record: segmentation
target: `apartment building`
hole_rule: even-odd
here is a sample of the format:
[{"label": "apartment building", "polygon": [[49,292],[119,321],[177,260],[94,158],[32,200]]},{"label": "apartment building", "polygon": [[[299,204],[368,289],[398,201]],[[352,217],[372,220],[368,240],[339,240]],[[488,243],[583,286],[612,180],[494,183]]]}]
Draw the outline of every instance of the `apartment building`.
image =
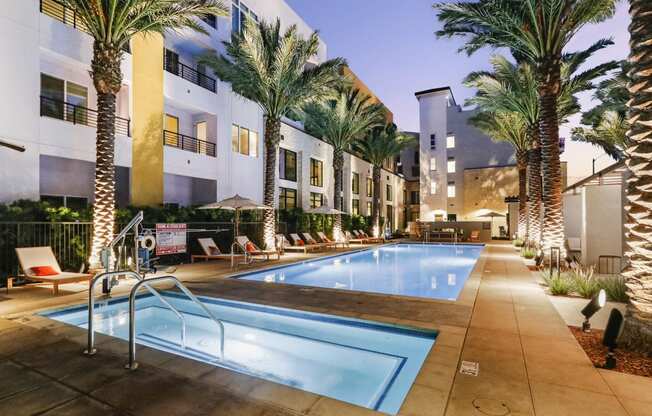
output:
[{"label": "apartment building", "polygon": [[[474,111],[465,111],[457,104],[449,86],[421,91],[415,94],[419,104],[420,124],[418,156],[420,215],[421,221],[442,221],[489,220],[485,215],[491,212],[507,215],[507,205],[504,198],[518,194],[518,175],[514,151],[510,144],[495,142],[467,122]],[[501,224],[505,226],[505,218],[494,220],[497,227]]]},{"label": "apartment building", "polygon": [[[302,35],[307,36],[314,30],[282,0],[230,0],[231,16],[201,20],[206,34],[189,30],[133,39],[122,63],[123,87],[118,95],[115,150],[116,192],[118,205],[203,204],[237,194],[262,201],[264,163],[263,156],[264,118],[257,104],[235,93],[229,84],[218,79],[210,69],[197,63],[199,56],[209,50],[224,52],[223,41],[230,39],[233,30],[241,30],[244,21],[280,20],[283,27],[295,24]],[[0,82],[6,99],[0,101],[0,138],[24,147],[23,154],[0,148],[0,203],[20,199],[43,199],[72,206],[92,204],[95,154],[96,94],[89,74],[93,40],[80,26],[73,12],[54,0],[8,0],[0,12],[0,46],[7,64],[0,66]],[[333,203],[332,148],[321,140],[304,132],[300,124],[287,119],[283,126],[279,158],[277,203],[279,208],[308,207]],[[353,155],[347,155],[344,210],[366,216],[370,198],[360,194],[371,174],[369,163]],[[402,212],[403,179],[390,167],[383,174],[383,213],[397,225]],[[327,45],[322,41],[319,52],[311,63],[317,64],[327,59]]]}]

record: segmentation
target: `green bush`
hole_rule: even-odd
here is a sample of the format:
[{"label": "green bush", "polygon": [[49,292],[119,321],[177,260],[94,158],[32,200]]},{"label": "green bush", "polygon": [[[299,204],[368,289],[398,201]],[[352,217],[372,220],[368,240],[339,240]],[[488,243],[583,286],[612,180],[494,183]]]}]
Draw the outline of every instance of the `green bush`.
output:
[{"label": "green bush", "polygon": [[573,291],[574,287],[573,282],[567,275],[563,274],[558,275],[555,273],[551,276],[549,271],[545,271],[541,273],[545,283],[548,287],[549,291],[552,295],[559,296],[564,296],[568,295]]},{"label": "green bush", "polygon": [[579,266],[572,268],[569,272],[569,279],[573,282],[574,290],[577,294],[584,298],[591,298],[599,292],[601,288],[599,280],[594,277],[594,266]]},{"label": "green bush", "polygon": [[515,247],[523,247],[525,243],[522,239],[516,239],[512,242]]},{"label": "green bush", "polygon": [[529,248],[523,248],[521,251],[521,256],[526,259],[532,259],[536,257],[536,250]]},{"label": "green bush", "polygon": [[600,288],[604,289],[606,293],[607,297],[610,301],[619,302],[628,302],[629,298],[627,294],[627,288],[625,284],[625,279],[621,276],[605,276],[598,279]]}]

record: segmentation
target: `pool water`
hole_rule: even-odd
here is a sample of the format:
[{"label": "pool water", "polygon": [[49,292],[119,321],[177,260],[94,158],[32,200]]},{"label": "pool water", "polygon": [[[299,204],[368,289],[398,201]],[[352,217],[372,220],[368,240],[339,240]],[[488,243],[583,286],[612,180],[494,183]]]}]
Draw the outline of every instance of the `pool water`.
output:
[{"label": "pool water", "polygon": [[[435,340],[436,332],[382,324],[366,321],[205,297],[199,297],[216,317],[223,320],[225,328],[225,353],[223,361],[219,357],[219,331],[214,322],[205,317],[199,307],[179,294],[171,292],[162,292],[167,300],[186,317],[186,347],[181,347],[181,325],[177,317],[156,298],[148,294],[139,297],[136,303],[136,325],[137,343],[311,392],[390,414],[397,413]],[[97,302],[95,323],[97,332],[128,340],[128,302],[126,298],[118,298],[105,302]],[[81,306],[44,313],[48,318],[87,328],[87,307]]]},{"label": "pool water", "polygon": [[241,279],[275,283],[280,283],[338,289],[437,299],[456,300],[482,251],[484,246],[478,245],[395,244],[332,257],[236,276]]}]

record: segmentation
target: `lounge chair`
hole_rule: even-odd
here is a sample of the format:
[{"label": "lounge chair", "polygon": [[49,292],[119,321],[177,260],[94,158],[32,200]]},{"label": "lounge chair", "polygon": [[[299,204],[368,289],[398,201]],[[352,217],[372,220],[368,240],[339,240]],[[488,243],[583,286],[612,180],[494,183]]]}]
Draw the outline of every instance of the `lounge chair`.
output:
[{"label": "lounge chair", "polygon": [[321,245],[313,245],[309,244],[302,239],[297,233],[292,233],[291,235],[290,233],[290,238],[294,247],[299,247],[303,249],[304,253],[306,253],[311,250],[318,250],[323,248],[323,246]]},{"label": "lounge chair", "polygon": [[478,230],[472,230],[470,234],[469,241],[472,242],[480,242],[480,231]]},{"label": "lounge chair", "polygon": [[314,245],[319,246],[325,248],[333,248],[336,246],[332,243],[322,242],[318,241],[309,233],[302,233],[302,234],[304,241],[310,245]]},{"label": "lounge chair", "polygon": [[324,232],[319,231],[317,234],[318,238],[321,243],[326,243],[333,244],[336,249],[338,245],[342,246],[343,247],[347,247],[348,243],[345,241],[334,241],[330,239],[326,236]]},{"label": "lounge chair", "polygon": [[349,244],[364,244],[367,242],[366,239],[361,238],[357,237],[353,237],[349,231],[346,231],[344,232],[346,240]]},{"label": "lounge chair", "polygon": [[362,230],[357,230],[360,237],[363,238],[372,243],[380,243],[385,242],[385,241],[384,237],[374,237],[370,236],[365,232]]},{"label": "lounge chair", "polygon": [[241,258],[245,255],[222,253],[212,238],[199,238],[197,240],[204,254],[195,254],[191,255],[191,263],[193,263],[197,260],[203,260],[207,261],[212,260],[231,260],[232,257]]},{"label": "lounge chair", "polygon": [[[88,281],[92,278],[93,274],[66,272],[62,271],[50,247],[40,247],[18,248],[15,249],[22,270],[26,279],[32,281],[45,283],[49,283],[53,285],[53,294],[58,295],[59,284],[62,284]],[[14,278],[10,278],[8,287],[10,286]]]},{"label": "lounge chair", "polygon": [[262,250],[257,246],[246,236],[236,236],[235,242],[239,248],[244,252],[245,263],[249,263],[257,258],[261,257],[265,260],[269,261],[271,256],[276,256],[279,261],[280,259],[280,252],[277,250]]},{"label": "lounge chair", "polygon": [[291,244],[285,236],[285,235],[281,234],[277,234],[276,239],[277,237],[277,242],[279,249],[280,247],[281,252],[287,251],[306,252],[305,247],[303,246],[296,246]]}]

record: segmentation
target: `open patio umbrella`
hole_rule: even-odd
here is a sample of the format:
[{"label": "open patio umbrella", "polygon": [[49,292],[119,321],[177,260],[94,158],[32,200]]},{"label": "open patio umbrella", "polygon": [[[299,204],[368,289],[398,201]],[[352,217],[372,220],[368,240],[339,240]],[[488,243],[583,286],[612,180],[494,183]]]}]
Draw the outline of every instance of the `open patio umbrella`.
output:
[{"label": "open patio umbrella", "polygon": [[306,210],[306,213],[314,214],[331,215],[337,215],[346,214],[345,212],[323,205],[322,206]]},{"label": "open patio umbrella", "polygon": [[232,197],[225,199],[221,201],[202,206],[198,209],[222,209],[235,211],[234,227],[235,235],[233,236],[238,236],[239,228],[239,216],[241,210],[268,210],[273,208],[256,202],[250,199],[242,197],[237,194]]},{"label": "open patio umbrella", "polygon": [[490,218],[491,224],[491,235],[493,239],[493,220],[494,218],[498,218],[505,217],[505,215],[494,211],[489,211],[484,214],[479,216],[481,218]]}]

